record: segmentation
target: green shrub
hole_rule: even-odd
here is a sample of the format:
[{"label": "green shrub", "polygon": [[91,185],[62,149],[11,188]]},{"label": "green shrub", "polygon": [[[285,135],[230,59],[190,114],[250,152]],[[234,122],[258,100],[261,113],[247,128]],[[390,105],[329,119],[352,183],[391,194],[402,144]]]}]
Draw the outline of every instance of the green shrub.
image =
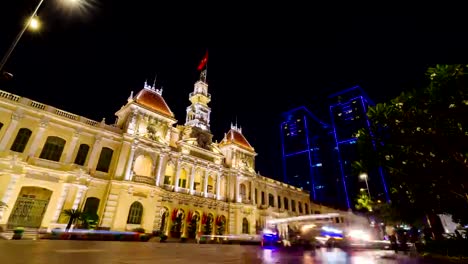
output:
[{"label": "green shrub", "polygon": [[24,233],[24,228],[22,227],[16,227],[13,231],[14,234],[20,234]]}]

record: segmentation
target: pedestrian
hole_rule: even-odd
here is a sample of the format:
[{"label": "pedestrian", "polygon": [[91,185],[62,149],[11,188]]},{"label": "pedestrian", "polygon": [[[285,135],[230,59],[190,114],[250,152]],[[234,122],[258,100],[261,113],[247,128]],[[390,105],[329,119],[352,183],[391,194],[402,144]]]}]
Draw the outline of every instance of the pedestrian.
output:
[{"label": "pedestrian", "polygon": [[398,246],[396,234],[394,231],[389,237],[391,248],[392,249],[396,252],[394,253],[398,253]]}]

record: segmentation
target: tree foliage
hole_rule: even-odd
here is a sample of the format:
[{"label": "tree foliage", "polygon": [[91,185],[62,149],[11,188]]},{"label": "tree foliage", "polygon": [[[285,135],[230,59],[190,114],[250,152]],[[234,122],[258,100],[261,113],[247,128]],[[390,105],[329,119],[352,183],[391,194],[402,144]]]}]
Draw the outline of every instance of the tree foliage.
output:
[{"label": "tree foliage", "polygon": [[424,89],[417,89],[402,93],[397,97],[385,103],[378,104],[374,107],[369,108],[368,116],[372,123],[370,131],[362,129],[358,133],[358,142],[362,159],[354,166],[368,169],[382,166],[388,174],[388,182],[391,187],[392,206],[398,208],[402,216],[411,220],[428,213],[451,213],[457,221],[468,222],[468,215],[463,214],[468,210],[468,89],[466,76],[468,72],[468,65],[438,65],[433,68],[429,68],[427,72],[429,83]]},{"label": "tree foliage", "polygon": [[355,208],[358,210],[363,210],[367,212],[371,212],[373,211],[374,203],[367,193],[367,191],[365,190],[361,190],[356,200],[356,203]]},{"label": "tree foliage", "polygon": [[68,216],[69,218],[67,225],[65,230],[68,232],[71,227],[76,221],[77,220],[81,217],[82,213],[80,210],[74,209],[67,209],[65,210],[64,211],[64,215]]}]

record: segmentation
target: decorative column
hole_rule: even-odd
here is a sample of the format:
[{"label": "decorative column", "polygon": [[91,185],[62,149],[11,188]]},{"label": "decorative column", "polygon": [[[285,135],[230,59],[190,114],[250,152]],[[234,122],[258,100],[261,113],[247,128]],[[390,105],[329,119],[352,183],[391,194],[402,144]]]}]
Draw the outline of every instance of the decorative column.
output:
[{"label": "decorative column", "polygon": [[29,151],[28,156],[34,156],[36,152],[41,138],[48,124],[48,121],[42,120],[36,133],[33,139],[31,140],[32,144]]},{"label": "decorative column", "polygon": [[[12,195],[12,193],[15,188],[19,178],[19,175],[11,174],[11,177],[6,189],[6,190],[1,200],[0,201],[4,202],[7,205]],[[0,221],[2,220],[4,213],[6,209],[5,207],[0,207]],[[10,208],[11,211],[14,208]]]},{"label": "decorative column", "polygon": [[207,188],[208,184],[208,176],[209,178],[208,170],[205,170],[204,179],[204,188],[203,186],[204,193],[204,197],[207,197],[208,196],[208,192]]},{"label": "decorative column", "polygon": [[177,163],[177,169],[176,176],[174,184],[174,191],[176,191],[177,192],[179,188],[179,182],[181,170],[181,163],[180,159]]},{"label": "decorative column", "polygon": [[92,148],[91,153],[88,159],[88,163],[87,165],[90,170],[91,168],[95,162],[94,162],[97,157],[98,153],[101,149],[101,136],[97,136],[95,139],[95,141]]},{"label": "decorative column", "polygon": [[57,223],[58,220],[60,215],[66,198],[70,187],[70,184],[68,183],[63,183],[62,190],[60,194],[60,197],[58,198],[57,205],[55,212],[51,220],[51,223]]},{"label": "decorative column", "polygon": [[77,191],[76,193],[74,202],[71,208],[76,210],[81,202],[81,200],[83,196],[84,191],[88,188],[87,187],[82,185],[75,186],[77,187]]},{"label": "decorative column", "polygon": [[72,156],[76,147],[77,142],[80,134],[78,133],[80,132],[76,131],[74,133],[71,141],[67,148],[66,147],[65,152],[64,150],[66,156],[64,162],[66,163],[70,163],[72,158]]},{"label": "decorative column", "polygon": [[21,118],[21,116],[15,113],[13,113],[11,117],[11,121],[3,137],[0,142],[0,151],[1,151],[5,150],[6,146],[10,140],[13,132],[14,132],[18,124],[18,122]]},{"label": "decorative column", "polygon": [[194,194],[195,190],[194,189],[194,182],[195,176],[196,166],[197,165],[193,164],[191,172],[190,181],[189,190],[190,188],[190,193],[193,194]]},{"label": "decorative column", "polygon": [[156,185],[158,186],[162,185],[161,181],[162,181],[164,177],[162,177],[164,172],[165,172],[166,159],[165,159],[167,155],[164,153],[160,153],[159,156],[158,170],[157,172]]},{"label": "decorative column", "polygon": [[250,198],[252,202],[253,205],[256,205],[255,189],[254,185],[254,181],[253,179],[250,183],[251,188],[250,193]]},{"label": "decorative column", "polygon": [[240,177],[236,176],[235,183],[235,202],[241,202],[240,197],[240,193],[239,195],[240,187],[239,178]]},{"label": "decorative column", "polygon": [[216,196],[217,200],[220,200],[221,197],[220,192],[221,177],[221,173],[220,172],[217,174],[216,185]]},{"label": "decorative column", "polygon": [[127,162],[127,166],[126,168],[124,180],[131,181],[132,179],[132,171],[134,160],[134,158],[136,146],[137,145],[133,144],[131,146],[129,157]]}]

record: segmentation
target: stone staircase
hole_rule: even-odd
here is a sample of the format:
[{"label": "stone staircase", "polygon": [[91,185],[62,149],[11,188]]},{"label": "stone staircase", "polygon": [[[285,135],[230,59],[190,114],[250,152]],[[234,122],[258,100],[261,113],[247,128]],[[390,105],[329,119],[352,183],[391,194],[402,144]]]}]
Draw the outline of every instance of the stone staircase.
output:
[{"label": "stone staircase", "polygon": [[[22,238],[22,240],[36,240],[38,237],[38,231],[40,231],[36,228],[25,228],[24,231]],[[1,236],[4,238],[9,240],[12,239],[12,238],[14,234],[13,229],[8,229],[1,233],[0,232],[0,236]]]}]

